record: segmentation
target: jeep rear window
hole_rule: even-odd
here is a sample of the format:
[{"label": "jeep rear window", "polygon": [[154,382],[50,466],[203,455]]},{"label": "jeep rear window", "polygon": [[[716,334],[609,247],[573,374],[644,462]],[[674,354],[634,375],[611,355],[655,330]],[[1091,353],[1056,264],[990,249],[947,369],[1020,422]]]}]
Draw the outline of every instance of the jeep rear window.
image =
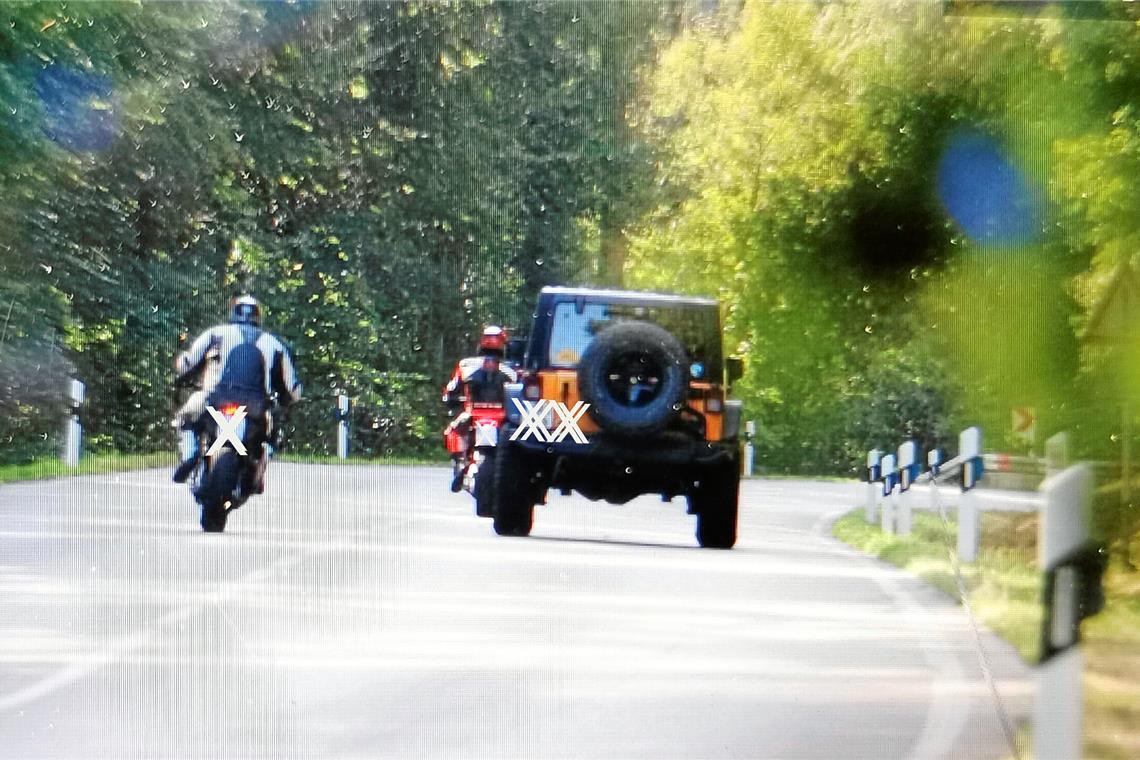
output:
[{"label": "jeep rear window", "polygon": [[722,382],[723,376],[719,316],[715,307],[698,305],[672,304],[666,306],[623,304],[587,303],[579,314],[573,302],[560,302],[555,305],[547,359],[550,366],[575,367],[594,337],[609,326],[618,322],[634,320],[654,323],[666,329],[679,340],[687,353],[693,380]]}]

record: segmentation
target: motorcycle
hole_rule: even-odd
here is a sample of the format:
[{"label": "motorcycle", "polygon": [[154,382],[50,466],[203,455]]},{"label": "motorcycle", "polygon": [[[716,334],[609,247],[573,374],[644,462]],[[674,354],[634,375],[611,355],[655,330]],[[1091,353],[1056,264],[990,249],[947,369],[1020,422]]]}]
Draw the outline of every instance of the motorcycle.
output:
[{"label": "motorcycle", "polygon": [[461,487],[475,498],[477,517],[492,517],[492,499],[494,464],[499,431],[507,416],[501,403],[473,403],[450,424],[444,436],[448,450],[456,459],[457,478],[461,478]]},{"label": "motorcycle", "polygon": [[[199,461],[189,480],[191,491],[200,507],[200,524],[204,532],[224,532],[230,512],[240,507],[252,496],[263,492],[266,467],[273,450],[274,430],[272,413],[268,408],[258,409],[228,401],[220,404],[199,426]],[[241,452],[235,442],[240,442]]]}]

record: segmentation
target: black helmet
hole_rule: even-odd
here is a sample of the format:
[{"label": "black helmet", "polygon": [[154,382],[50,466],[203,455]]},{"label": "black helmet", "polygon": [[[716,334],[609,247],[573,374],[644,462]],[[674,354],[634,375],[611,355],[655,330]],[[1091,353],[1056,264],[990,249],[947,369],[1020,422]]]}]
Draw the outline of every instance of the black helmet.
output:
[{"label": "black helmet", "polygon": [[239,324],[247,324],[260,327],[261,317],[261,310],[259,302],[249,294],[235,297],[230,304],[229,322]]}]

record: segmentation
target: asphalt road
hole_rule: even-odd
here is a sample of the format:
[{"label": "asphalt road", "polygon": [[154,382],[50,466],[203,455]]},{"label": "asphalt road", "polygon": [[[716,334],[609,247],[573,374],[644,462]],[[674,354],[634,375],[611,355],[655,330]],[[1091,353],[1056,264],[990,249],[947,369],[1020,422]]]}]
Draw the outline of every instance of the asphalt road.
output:
[{"label": "asphalt road", "polygon": [[826,536],[827,518],[861,499],[852,485],[791,481],[749,481],[742,488],[740,541],[733,552],[699,550],[683,503],[641,499],[621,507],[556,496],[538,510],[531,539],[497,538],[466,495],[448,494],[446,469],[406,467],[321,467],[274,464],[267,493],[232,515],[225,535],[201,534],[187,489],[169,484],[165,470],[0,486],[0,758],[752,758],[998,758],[1011,756],[998,714],[1021,721],[1031,708],[1029,675],[1007,646],[983,632],[981,641],[1001,698],[999,704],[984,678],[975,635],[961,607],[905,575],[855,554]]}]

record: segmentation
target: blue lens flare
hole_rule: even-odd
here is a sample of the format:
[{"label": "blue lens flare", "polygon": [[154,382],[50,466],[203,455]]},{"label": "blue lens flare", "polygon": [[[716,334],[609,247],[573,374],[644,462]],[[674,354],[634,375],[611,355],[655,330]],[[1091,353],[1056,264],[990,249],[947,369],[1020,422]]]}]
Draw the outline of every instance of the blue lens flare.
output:
[{"label": "blue lens flare", "polygon": [[977,131],[953,135],[948,141],[938,166],[937,181],[938,194],[949,215],[963,232],[976,243],[999,245],[1019,245],[1037,241],[1042,234],[1044,201],[1041,191],[1009,160],[996,140]]}]

